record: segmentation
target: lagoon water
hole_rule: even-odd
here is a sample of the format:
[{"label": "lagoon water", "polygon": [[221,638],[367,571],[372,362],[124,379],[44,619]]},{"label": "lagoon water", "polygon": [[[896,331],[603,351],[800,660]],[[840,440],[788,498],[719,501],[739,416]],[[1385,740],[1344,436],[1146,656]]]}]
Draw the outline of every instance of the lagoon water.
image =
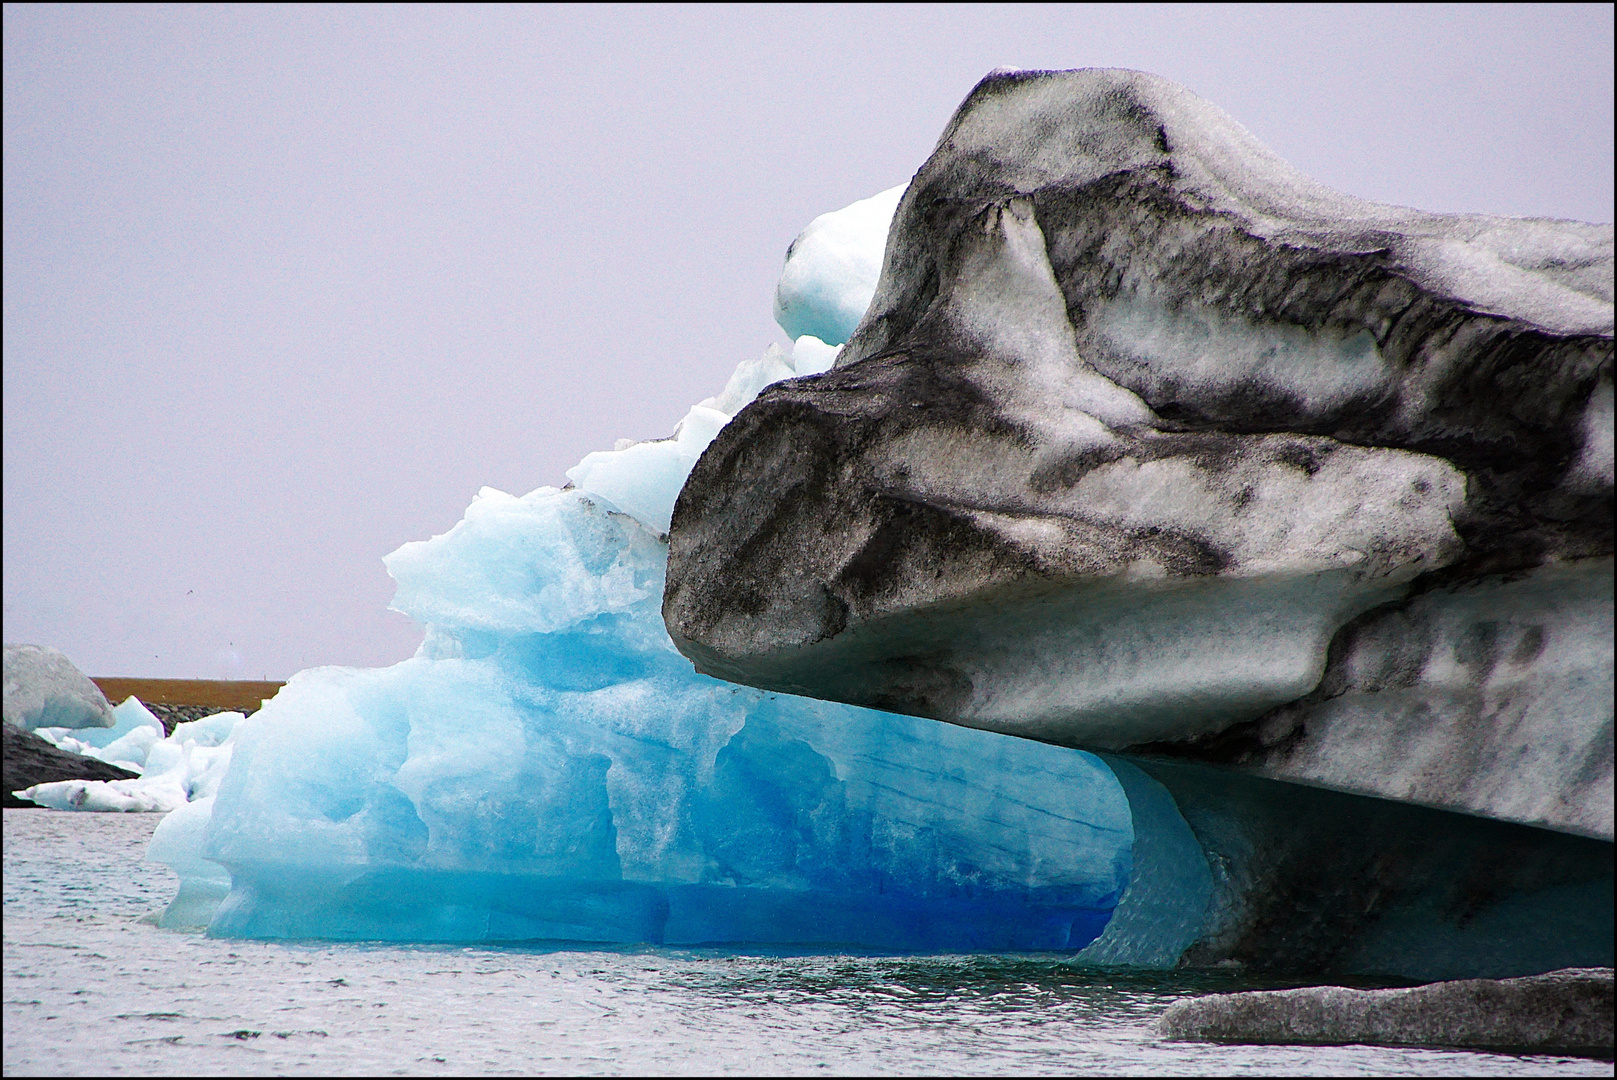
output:
[{"label": "lagoon water", "polygon": [[489,948],[230,941],[159,929],[139,919],[162,908],[177,884],[172,872],[140,860],[160,815],[4,810],[4,1073],[8,1075],[125,1074],[885,1074],[1610,1075],[1610,1064],[1576,1059],[1375,1048],[1230,1047],[1163,1042],[1152,1032],[1156,1018],[1181,994],[1277,985],[1228,976],[1122,975],[1084,969],[1055,955],[935,956],[792,955],[680,949],[547,947]]}]

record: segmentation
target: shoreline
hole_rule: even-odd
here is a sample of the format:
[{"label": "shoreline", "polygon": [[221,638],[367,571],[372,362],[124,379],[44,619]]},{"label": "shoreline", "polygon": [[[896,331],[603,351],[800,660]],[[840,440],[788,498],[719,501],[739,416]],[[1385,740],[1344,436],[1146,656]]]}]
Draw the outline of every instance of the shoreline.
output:
[{"label": "shoreline", "polygon": [[117,704],[132,694],[149,706],[154,703],[166,705],[212,707],[218,710],[256,711],[264,699],[272,697],[285,685],[285,681],[243,681],[102,677],[90,678],[111,702]]},{"label": "shoreline", "polygon": [[257,711],[264,701],[274,696],[286,684],[282,681],[245,681],[92,677],[91,679],[111,703],[118,704],[131,695],[135,697],[164,724],[165,734],[171,734],[177,725],[225,711],[235,711],[250,715]]}]

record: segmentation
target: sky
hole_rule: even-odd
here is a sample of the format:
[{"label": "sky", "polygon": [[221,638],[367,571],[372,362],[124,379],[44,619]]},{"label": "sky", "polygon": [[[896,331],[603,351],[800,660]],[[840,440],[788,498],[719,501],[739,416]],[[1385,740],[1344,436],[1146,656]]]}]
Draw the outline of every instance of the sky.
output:
[{"label": "sky", "polygon": [[771,320],[771,297],[787,245],[813,217],[907,180],[925,159],[960,99],[992,68],[1132,67],[1167,76],[1218,104],[1306,174],[1353,195],[1436,211],[1613,220],[1613,14],[1610,5],[725,7],[89,7],[4,5],[4,640],[56,646],[92,676],[277,679],[318,664],[381,666],[411,655],[422,630],[387,607],[393,589],[380,557],[403,543],[447,531],[484,484],[517,494],[554,483],[588,451],[668,434],[690,404],[718,391],[735,365],[785,337]]}]

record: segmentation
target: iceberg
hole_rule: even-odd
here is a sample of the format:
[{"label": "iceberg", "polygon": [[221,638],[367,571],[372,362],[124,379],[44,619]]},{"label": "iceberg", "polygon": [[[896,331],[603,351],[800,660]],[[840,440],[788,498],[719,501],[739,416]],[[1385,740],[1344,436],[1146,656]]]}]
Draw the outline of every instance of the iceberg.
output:
[{"label": "iceberg", "polygon": [[[995,72],[968,94],[861,262],[882,267],[867,310],[849,335],[827,315],[823,339],[843,343],[830,373],[773,386],[718,433],[689,475],[672,519],[663,617],[674,642],[706,675],[1107,753],[1130,800],[1136,831],[1130,891],[1087,957],[1099,962],[1225,964],[1290,974],[1462,979],[1612,962],[1612,226],[1605,224],[1440,214],[1372,204],[1321,187],[1276,157],[1230,116],[1185,88],[1141,71]],[[836,292],[804,285],[852,231],[825,220],[793,245],[780,302]]]},{"label": "iceberg", "polygon": [[[917,949],[1079,949],[1100,935],[1128,880],[1134,836],[1128,801],[1110,768],[1083,752],[922,720],[737,687],[695,673],[669,641],[658,614],[667,549],[642,522],[600,507],[582,492],[543,488],[519,498],[485,489],[450,533],[402,548],[387,560],[399,584],[397,604],[430,626],[419,654],[391,668],[306,670],[234,732],[234,759],[210,806],[196,801],[161,824],[149,852],[188,881],[165,924],[207,921],[212,934],[260,937],[433,941],[554,939],[682,944],[740,942]],[[194,898],[216,896],[227,878],[231,888],[215,911]]]},{"label": "iceberg", "polygon": [[[670,521],[684,480],[712,438],[769,384],[827,372],[860,312],[846,313],[849,279],[863,273],[800,239],[788,261],[799,318],[795,343],[740,365],[722,392],[693,406],[673,436],[590,454],[569,473],[569,488],[542,487],[520,497],[484,487],[452,530],[396,550],[383,561],[398,585],[393,606],[427,628],[418,654],[387,669],[318,668],[298,673],[257,713],[232,727],[228,772],[161,822],[147,856],[177,871],[182,887],[159,921],[224,936],[442,942],[548,940],[940,950],[1082,950],[1098,940],[1127,896],[1172,915],[1169,944],[1154,939],[1151,919],[1137,914],[1096,945],[1105,962],[1171,966],[1208,901],[1209,869],[1164,789],[1135,772],[1126,787],[1104,760],[1083,751],[886,712],[744,687],[699,674],[675,648],[661,617]],[[901,188],[840,212],[884,233]],[[1150,882],[1135,864],[1136,836],[1151,829],[1180,840],[1146,845]],[[824,288],[798,265],[811,256],[823,265]]]},{"label": "iceberg", "polygon": [[116,765],[139,774],[137,779],[112,780],[72,779],[34,785],[14,794],[51,809],[114,812],[170,812],[196,800],[213,798],[233,755],[235,730],[245,716],[238,712],[223,712],[180,724],[167,736],[161,721],[133,695],[112,710],[114,726],[102,729],[82,729],[44,728],[36,732],[61,749]]},{"label": "iceberg", "polygon": [[111,707],[97,685],[80,671],[65,654],[52,647],[7,642],[3,648],[3,720],[25,731],[46,727],[77,729],[106,727],[112,724]]},{"label": "iceberg", "polygon": [[[1322,187],[1274,155],[1218,106],[1157,75],[1099,68],[991,74],[968,94],[861,262],[882,267],[869,307],[826,376],[773,387],[720,432],[689,476],[673,520],[664,619],[676,644],[705,673],[728,680],[1127,755],[1184,757],[1256,775],[1612,840],[1613,229],[1610,224],[1445,214],[1374,204]],[[805,233],[781,282],[810,278],[826,257]]]}]

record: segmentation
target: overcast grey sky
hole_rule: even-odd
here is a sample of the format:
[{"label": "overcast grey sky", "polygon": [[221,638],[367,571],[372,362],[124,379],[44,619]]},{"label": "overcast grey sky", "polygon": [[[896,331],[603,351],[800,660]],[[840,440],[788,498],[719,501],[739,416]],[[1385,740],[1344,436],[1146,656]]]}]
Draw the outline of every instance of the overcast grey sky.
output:
[{"label": "overcast grey sky", "polygon": [[769,312],[785,247],[812,217],[909,179],[970,87],[992,67],[1132,66],[1173,78],[1220,105],[1306,174],[1358,196],[1432,210],[1613,219],[1613,23],[1611,6],[723,8],[78,8],[4,6],[4,639],[59,646],[91,675],[280,678],[313,664],[388,664],[413,652],[420,630],[385,607],[393,591],[379,558],[402,543],[448,530],[482,484],[525,493],[616,438],[664,436],[691,403],[718,390],[734,365],[782,337]]}]

